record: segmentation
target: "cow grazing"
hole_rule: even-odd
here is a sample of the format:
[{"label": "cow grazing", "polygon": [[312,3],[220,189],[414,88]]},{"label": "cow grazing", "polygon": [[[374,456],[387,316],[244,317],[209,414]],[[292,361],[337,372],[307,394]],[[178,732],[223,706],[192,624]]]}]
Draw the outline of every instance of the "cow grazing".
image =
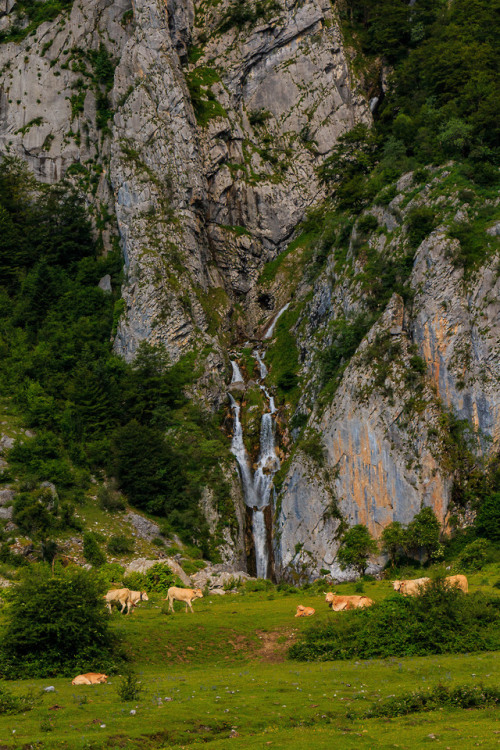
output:
[{"label": "cow grazing", "polygon": [[174,587],[170,587],[167,593],[169,604],[169,609],[175,612],[173,604],[174,600],[184,602],[186,606],[186,613],[188,612],[188,605],[193,613],[192,601],[199,598],[203,598],[203,594],[201,589],[189,589]]},{"label": "cow grazing", "polygon": [[372,606],[375,602],[366,596],[356,595],[344,596],[329,592],[323,592],[325,595],[325,600],[333,611],[341,611]]},{"label": "cow grazing", "polygon": [[462,590],[464,593],[468,593],[468,581],[465,575],[459,574],[452,576],[447,576],[445,579],[445,584],[449,586],[455,586]]},{"label": "cow grazing", "polygon": [[72,681],[71,685],[87,685],[105,683],[107,682],[108,676],[104,674],[96,673],[88,673],[76,676]]},{"label": "cow grazing", "polygon": [[393,588],[396,591],[401,593],[406,596],[415,596],[420,593],[421,588],[426,586],[430,581],[431,579],[427,577],[417,579],[409,580],[396,580],[392,582]]},{"label": "cow grazing", "polygon": [[297,612],[295,616],[296,617],[306,617],[311,616],[315,614],[315,609],[311,607],[306,607],[298,604],[297,608]]},{"label": "cow grazing", "polygon": [[112,604],[114,603],[121,606],[121,612],[123,613],[126,608],[128,615],[132,607],[133,608],[141,601],[148,601],[148,597],[147,592],[133,591],[126,588],[109,590],[105,596],[106,602],[110,614],[112,610]]}]

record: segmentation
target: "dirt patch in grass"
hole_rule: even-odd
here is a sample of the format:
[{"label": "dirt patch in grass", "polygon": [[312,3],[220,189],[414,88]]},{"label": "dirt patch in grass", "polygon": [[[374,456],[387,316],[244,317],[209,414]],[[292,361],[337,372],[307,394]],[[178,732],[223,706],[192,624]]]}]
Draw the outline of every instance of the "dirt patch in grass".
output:
[{"label": "dirt patch in grass", "polygon": [[270,663],[280,663],[285,661],[287,652],[289,648],[296,640],[297,630],[290,628],[269,632],[265,631],[255,631],[260,641],[255,656],[261,660]]}]

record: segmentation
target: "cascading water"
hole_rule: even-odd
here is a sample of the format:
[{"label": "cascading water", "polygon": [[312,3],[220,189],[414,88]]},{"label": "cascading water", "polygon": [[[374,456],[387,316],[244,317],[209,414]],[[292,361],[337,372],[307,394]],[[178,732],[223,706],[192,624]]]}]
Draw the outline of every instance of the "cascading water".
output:
[{"label": "cascading water", "polygon": [[267,339],[271,338],[274,332],[275,327],[278,321],[281,316],[289,307],[290,303],[287,303],[278,313],[265,333],[263,339]]},{"label": "cascading water", "polygon": [[238,383],[243,383],[244,381],[242,374],[237,363],[233,360],[231,360],[232,370],[232,377],[231,384]]},{"label": "cascading water", "polygon": [[[260,434],[260,447],[256,470],[253,476],[248,455],[244,444],[242,427],[240,417],[240,406],[230,393],[229,397],[234,418],[234,429],[231,450],[235,456],[239,467],[245,503],[252,511],[252,530],[255,552],[257,577],[264,578],[268,577],[269,559],[269,553],[267,539],[267,532],[264,509],[269,506],[274,489],[272,481],[274,475],[280,467],[280,462],[276,453],[274,423],[273,416],[276,411],[274,399],[262,383],[260,387],[268,401],[269,410],[262,415]],[[252,352],[259,366],[262,381],[268,373],[259,350]],[[240,382],[240,379],[235,380],[236,373],[241,374],[236,363],[232,362],[233,368],[233,382]]]}]

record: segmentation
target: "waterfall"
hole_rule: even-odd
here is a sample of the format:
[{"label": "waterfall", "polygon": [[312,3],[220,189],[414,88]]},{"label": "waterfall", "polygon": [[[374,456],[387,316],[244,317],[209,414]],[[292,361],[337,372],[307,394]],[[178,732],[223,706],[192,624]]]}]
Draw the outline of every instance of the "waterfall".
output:
[{"label": "waterfall", "polygon": [[229,397],[234,416],[234,428],[233,437],[231,445],[231,451],[236,458],[239,467],[243,490],[244,498],[246,505],[250,507],[256,507],[256,502],[253,483],[253,480],[246,449],[244,444],[242,427],[240,419],[240,406],[230,393]]},{"label": "waterfall", "polygon": [[267,545],[267,533],[264,514],[263,510],[253,510],[252,528],[255,547],[256,563],[256,574],[258,578],[266,578],[268,574],[268,565],[269,559]]},{"label": "waterfall", "polygon": [[232,370],[232,377],[231,384],[236,383],[243,383],[244,381],[242,374],[236,361],[231,360]]},{"label": "waterfall", "polygon": [[[269,410],[263,413],[261,421],[259,454],[255,472],[253,477],[248,454],[243,439],[243,432],[240,416],[241,407],[229,392],[230,403],[233,413],[234,427],[231,450],[237,461],[240,473],[245,503],[252,511],[252,530],[256,560],[257,577],[264,578],[268,575],[269,556],[264,509],[270,504],[274,488],[272,483],[273,477],[280,467],[280,462],[276,453],[274,415],[276,411],[274,399],[262,383],[260,387],[267,400]],[[268,372],[259,351],[254,351],[254,357],[259,365],[262,381]],[[239,382],[243,380],[237,364],[232,362],[233,368],[233,382]]]},{"label": "waterfall", "polygon": [[263,338],[268,339],[272,337],[277,322],[281,316],[289,307],[290,303],[287,303],[278,313],[265,333]]},{"label": "waterfall", "polygon": [[259,351],[257,350],[256,350],[252,353],[255,358],[259,366],[260,374],[260,379],[263,380],[265,379],[268,373],[267,367],[266,366]]}]

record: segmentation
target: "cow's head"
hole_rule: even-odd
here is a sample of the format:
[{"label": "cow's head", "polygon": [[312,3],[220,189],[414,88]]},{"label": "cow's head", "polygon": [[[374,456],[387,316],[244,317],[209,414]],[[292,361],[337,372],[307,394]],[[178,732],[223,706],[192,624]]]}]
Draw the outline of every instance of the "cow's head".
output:
[{"label": "cow's head", "polygon": [[108,678],[108,676],[104,674],[100,674],[97,680],[97,682],[102,683],[106,682]]},{"label": "cow's head", "polygon": [[141,601],[149,601],[149,599],[147,593],[147,592],[143,591],[145,592],[140,592],[141,597]]},{"label": "cow's head", "polygon": [[195,589],[194,590],[195,598],[203,598],[203,593],[201,589],[199,588]]},{"label": "cow's head", "polygon": [[403,582],[399,580],[396,580],[392,582],[392,583],[394,591],[398,592],[401,590],[402,584]]}]

